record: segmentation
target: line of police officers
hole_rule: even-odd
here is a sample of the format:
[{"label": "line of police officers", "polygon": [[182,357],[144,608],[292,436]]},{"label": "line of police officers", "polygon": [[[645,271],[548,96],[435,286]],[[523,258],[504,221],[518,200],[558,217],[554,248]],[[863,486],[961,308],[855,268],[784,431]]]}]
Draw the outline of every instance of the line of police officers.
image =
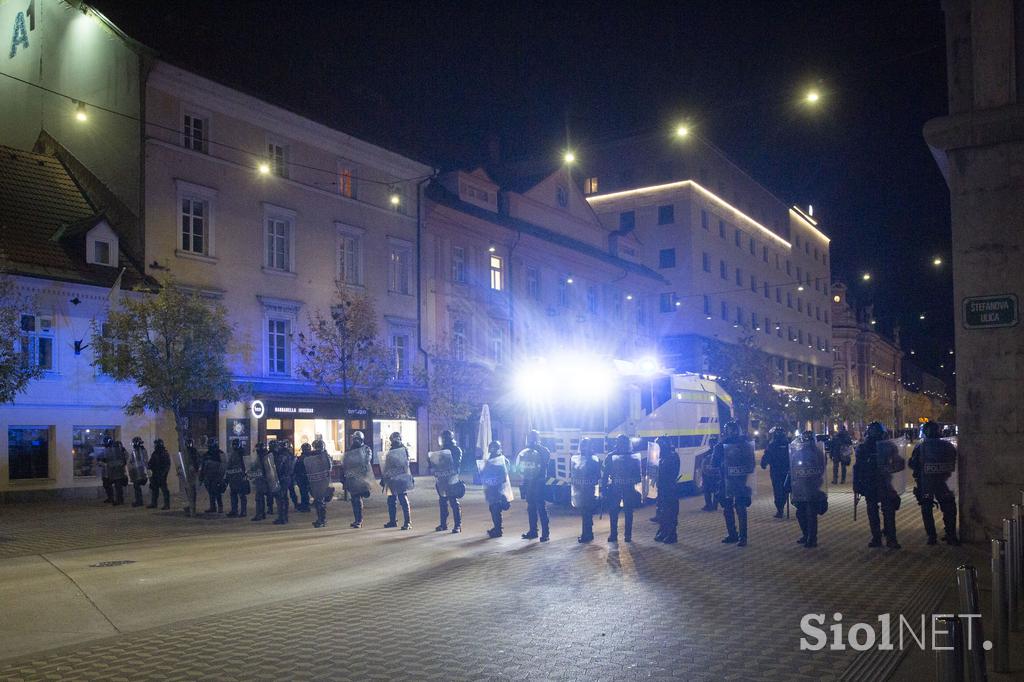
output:
[{"label": "line of police officers", "polygon": [[[190,439],[175,459],[188,514],[195,512],[198,484],[205,486],[209,502],[206,513],[223,513],[223,492],[230,490],[230,517],[246,517],[248,494],[255,492],[255,521],[264,520],[277,502],[276,524],[288,524],[289,496],[296,511],[309,512],[311,502],[317,512],[313,527],[326,526],[326,505],[334,495],[331,479],[332,461],[321,439],[304,445],[296,459],[289,441],[258,442],[253,456],[234,439],[227,457],[212,438],[201,457]],[[571,503],[581,514],[580,544],[593,541],[593,515],[607,510],[610,523],[608,542],[618,542],[620,515],[624,519],[623,541],[632,542],[634,510],[642,504],[643,459],[628,436],[618,436],[610,453],[602,455],[599,441],[583,438],[570,464]],[[792,501],[801,532],[798,543],[809,549],[818,546],[818,517],[827,512],[826,457],[811,431],[790,441],[782,427],[773,428],[760,466],[769,470],[777,519]],[[521,474],[520,495],[527,503],[528,528],[520,537],[548,542],[551,534],[545,499],[551,454],[532,430],[525,447],[510,464],[499,441],[492,441],[478,467],[492,521],[489,538],[503,536],[503,515],[513,500],[510,472]],[[722,507],[727,534],[721,542],[744,547],[748,541],[748,510],[755,492],[755,447],[734,421],[723,426],[722,437],[702,459],[701,469],[707,512]],[[869,546],[898,549],[895,514],[900,506],[900,473],[906,466],[897,444],[877,421],[868,426],[864,440],[856,446],[853,473],[855,505],[864,497],[871,536]],[[341,458],[341,479],[353,513],[352,529],[363,526],[363,504],[377,484],[372,465],[381,466],[381,492],[387,494],[388,528],[397,528],[397,509],[403,510],[402,530],[412,529],[408,492],[416,485],[410,469],[410,455],[399,433],[392,433],[382,461],[376,458],[358,430]],[[922,439],[908,461],[916,482],[915,491],[930,546],[938,542],[932,508],[941,508],[947,544],[957,545],[955,496],[948,483],[956,467],[957,449],[942,438],[938,424],[929,422],[922,426]],[[130,451],[108,438],[97,457],[109,503],[122,505],[126,483],[134,485],[134,506],[144,505],[142,488],[148,481],[154,509],[162,492],[166,510],[170,505],[167,477],[173,462],[161,439],[155,440],[153,454],[148,456],[141,438],[135,437]],[[657,489],[656,542],[677,543],[680,459],[669,439],[663,436],[647,449],[647,478]],[[461,533],[461,504],[466,488],[459,475],[463,454],[450,429],[442,432],[439,450],[428,452],[438,498],[439,522],[434,531],[447,531],[449,516],[454,522],[451,533]],[[852,437],[843,428],[827,442],[835,483],[851,461]]]}]

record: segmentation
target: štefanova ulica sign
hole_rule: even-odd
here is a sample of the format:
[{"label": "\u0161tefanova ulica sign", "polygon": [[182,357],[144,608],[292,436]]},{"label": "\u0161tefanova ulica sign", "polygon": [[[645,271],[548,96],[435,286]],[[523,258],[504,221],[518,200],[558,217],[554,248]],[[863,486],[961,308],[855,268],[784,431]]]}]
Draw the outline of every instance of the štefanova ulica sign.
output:
[{"label": "\u0161tefanova ulica sign", "polygon": [[970,297],[964,299],[963,320],[964,327],[968,329],[981,329],[1011,327],[1016,326],[1019,321],[1019,308],[1017,296],[1013,294]]}]

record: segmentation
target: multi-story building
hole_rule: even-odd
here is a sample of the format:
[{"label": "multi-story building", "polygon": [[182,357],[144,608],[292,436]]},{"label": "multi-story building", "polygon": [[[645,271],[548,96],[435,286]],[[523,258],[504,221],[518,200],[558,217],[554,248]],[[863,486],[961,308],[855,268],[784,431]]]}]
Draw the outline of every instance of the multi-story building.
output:
[{"label": "multi-story building", "polygon": [[[507,443],[522,443],[529,416],[510,389],[516,373],[538,362],[542,372],[557,373],[559,364],[590,358],[611,368],[615,359],[631,361],[651,353],[654,346],[656,292],[666,283],[661,275],[633,259],[618,256],[611,250],[612,232],[601,223],[565,167],[536,182],[500,185],[483,170],[449,172],[427,187],[421,264],[424,287],[422,324],[425,343],[432,353],[449,354],[459,361],[483,363],[496,377],[490,399],[495,432]],[[580,411],[570,415],[558,408],[571,400],[552,400],[545,410],[529,415],[534,426],[576,425],[587,418]],[[549,398],[567,397],[574,386],[553,386]],[[591,411],[595,430],[601,430],[602,408]],[[611,420],[621,419],[622,404],[613,406]],[[435,430],[452,425],[435,425]]]},{"label": "multi-story building", "polygon": [[904,354],[900,347],[898,329],[891,340],[885,337],[876,329],[877,325],[871,307],[859,309],[849,297],[847,287],[842,283],[833,283],[831,309],[832,309],[833,385],[835,392],[865,401],[869,409],[868,420],[879,419],[890,429],[903,428],[905,403],[902,362]]},{"label": "multi-story building", "polygon": [[343,450],[347,435],[357,428],[374,435],[376,450],[391,431],[400,431],[415,450],[417,421],[392,414],[369,415],[365,405],[347,401],[302,377],[295,342],[317,312],[329,316],[340,286],[373,295],[381,336],[393,351],[399,389],[418,399],[413,370],[423,361],[415,349],[418,336],[417,203],[420,183],[433,174],[432,168],[166,63],[156,61],[148,75],[146,94],[145,180],[145,261],[149,275],[174,277],[177,282],[220,301],[227,308],[239,350],[232,362],[236,381],[251,387],[252,399],[242,403],[194,405],[191,417],[193,436],[256,439],[290,438],[296,444],[322,436],[334,454]]},{"label": "multi-story building", "polygon": [[133,385],[113,381],[96,368],[90,342],[94,331],[100,331],[117,291],[152,284],[144,277],[142,263],[132,256],[121,236],[131,233],[136,225],[120,223],[102,207],[108,197],[92,195],[83,188],[101,186],[96,177],[88,177],[62,147],[55,153],[32,153],[0,145],[0,206],[4,206],[0,234],[1,264],[14,284],[14,301],[21,304],[16,345],[22,363],[40,373],[12,403],[0,407],[0,426],[6,438],[0,439],[0,498],[19,497],[56,489],[71,492],[94,492],[100,483],[93,451],[107,437],[127,443],[136,435],[152,440],[155,433],[153,415],[127,416],[123,408],[136,391]]},{"label": "multi-story building", "polygon": [[632,138],[578,150],[576,178],[603,224],[619,239],[617,254],[657,270],[664,277],[653,319],[664,365],[680,370],[701,371],[706,369],[707,344],[750,342],[772,357],[778,385],[800,388],[828,385],[830,374],[830,243],[809,213],[787,205],[739,169],[710,144],[695,138],[675,141],[647,138]]}]

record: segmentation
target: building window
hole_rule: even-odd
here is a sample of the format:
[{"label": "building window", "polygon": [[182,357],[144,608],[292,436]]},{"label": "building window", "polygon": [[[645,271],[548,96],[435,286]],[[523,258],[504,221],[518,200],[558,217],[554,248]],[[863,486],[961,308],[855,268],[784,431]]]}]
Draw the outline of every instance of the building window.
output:
[{"label": "building window", "polygon": [[756,294],[757,292],[757,285],[755,276],[751,275],[750,278],[750,290]]},{"label": "building window", "polygon": [[821,311],[820,306],[815,305],[815,317],[817,321],[821,321]]},{"label": "building window", "polygon": [[764,281],[763,286],[763,295],[766,299],[770,298],[769,287],[768,283]]},{"label": "building window", "polygon": [[823,313],[824,322],[827,324],[829,323],[829,314],[827,308]]},{"label": "building window", "polygon": [[787,259],[786,262],[786,272],[788,276],[792,276],[792,270],[791,263],[789,259]]},{"label": "building window", "polygon": [[589,195],[590,194],[594,194],[598,192],[598,177],[590,177],[585,179],[584,184],[584,192]]},{"label": "building window", "polygon": [[569,290],[569,284],[566,277],[559,278],[558,293],[558,302],[561,307],[568,307],[570,295]]},{"label": "building window", "polygon": [[267,148],[268,152],[267,160],[270,166],[271,172],[278,177],[288,177],[287,160],[287,148],[283,145],[272,142],[268,142]]},{"label": "building window", "polygon": [[494,321],[491,323],[489,348],[490,352],[490,358],[492,362],[499,365],[504,362],[504,351],[505,343],[504,339],[505,335],[502,322]]},{"label": "building window", "polygon": [[637,313],[637,323],[639,327],[646,327],[647,323],[647,318],[646,307],[642,300],[638,300],[636,305]]},{"label": "building window", "polygon": [[705,231],[709,230],[709,213],[705,210],[701,210],[700,218],[702,227]]},{"label": "building window", "polygon": [[461,320],[457,320],[453,323],[452,334],[452,354],[455,360],[460,361],[465,361],[467,354],[467,323]]},{"label": "building window", "polygon": [[391,344],[393,356],[393,365],[396,379],[401,381],[408,379],[408,358],[409,336],[402,334],[394,334],[391,339]]},{"label": "building window", "polygon": [[567,188],[563,186],[559,185],[556,189],[556,197],[557,205],[562,208],[567,208],[569,200],[569,196]]},{"label": "building window", "polygon": [[338,281],[346,284],[355,285],[362,285],[361,258],[361,238],[355,235],[342,233],[338,238]]},{"label": "building window", "polygon": [[775,255],[775,265],[777,270],[780,269],[780,256],[777,252]]},{"label": "building window", "polygon": [[658,207],[658,225],[668,225],[674,223],[674,205],[663,205]]},{"label": "building window", "polygon": [[534,267],[528,267],[526,271],[526,281],[527,295],[534,300],[540,300],[541,296],[540,289],[540,273],[538,269]]},{"label": "building window", "polygon": [[409,294],[411,290],[412,260],[412,250],[409,246],[392,243],[390,247],[389,270],[389,291],[394,293]]},{"label": "building window", "polygon": [[268,218],[266,222],[266,267],[273,270],[290,271],[290,253],[291,225],[290,221],[279,218]]},{"label": "building window", "polygon": [[775,290],[775,294],[776,302],[781,305],[781,288],[776,286]]},{"label": "building window", "polygon": [[760,331],[760,326],[758,320],[758,316],[756,312],[751,312],[751,326],[754,331]]},{"label": "building window", "polygon": [[710,316],[711,312],[711,305],[709,296],[705,295],[703,297],[703,311],[706,316]]},{"label": "building window", "polygon": [[735,276],[736,285],[742,287],[743,285],[743,281],[742,270],[736,267]]},{"label": "building window", "polygon": [[93,263],[107,265],[111,265],[111,251],[109,242],[101,240],[95,240],[93,243]]},{"label": "building window", "polygon": [[799,249],[801,242],[799,234],[794,234],[795,244],[795,245]]},{"label": "building window", "polygon": [[208,153],[208,119],[191,113],[185,113],[183,120],[183,146],[188,149],[203,153]]},{"label": "building window", "polygon": [[766,315],[764,319],[764,331],[766,335],[771,335],[771,324],[769,316]]},{"label": "building window", "polygon": [[703,251],[702,256],[702,268],[704,272],[710,273],[711,271],[710,269],[709,254]]},{"label": "building window", "polygon": [[676,267],[676,252],[674,248],[670,248],[668,249],[661,249],[659,253],[659,268],[664,269]]},{"label": "building window", "polygon": [[626,211],[619,214],[619,229],[622,231],[632,231],[635,227],[635,211]]},{"label": "building window", "polygon": [[742,233],[741,229],[737,227],[734,234],[734,243],[736,247],[741,247],[741,243]]},{"label": "building window", "polygon": [[728,280],[728,274],[727,267],[723,259],[720,262],[720,278],[724,280]]},{"label": "building window", "polygon": [[800,266],[796,266],[796,279],[798,283],[802,283],[803,280],[801,268]]},{"label": "building window", "polygon": [[662,313],[668,313],[674,311],[675,293],[662,293],[659,297],[659,308]]},{"label": "building window", "polygon": [[611,294],[613,314],[616,319],[621,319],[622,317],[623,295],[621,291],[615,290]]},{"label": "building window", "polygon": [[766,246],[762,247],[762,259],[764,263],[768,263],[769,261],[769,257],[768,248],[769,247]]},{"label": "building window", "polygon": [[723,301],[720,307],[721,319],[724,321],[728,321],[728,306],[727,302]]},{"label": "building window", "polygon": [[50,426],[10,426],[8,430],[8,468],[10,480],[45,479],[49,478],[49,454]]},{"label": "building window", "polygon": [[20,342],[21,362],[23,367],[37,367],[44,371],[54,371],[54,355],[55,337],[52,317],[26,314],[21,316],[20,325],[21,333]]},{"label": "building window", "polygon": [[490,289],[496,291],[503,291],[503,262],[501,257],[491,254],[489,259],[490,265]]},{"label": "building window", "polygon": [[792,308],[793,308],[793,303],[792,296],[790,292],[787,292],[786,296],[787,306],[787,307]]},{"label": "building window", "polygon": [[73,426],[72,435],[72,446],[73,476],[77,478],[94,477],[98,476],[96,451],[101,447],[106,438],[117,440],[116,426]]},{"label": "building window", "polygon": [[753,237],[752,236],[749,240],[749,251],[751,255],[755,255],[756,257],[756,245],[755,241]]},{"label": "building window", "polygon": [[587,289],[587,308],[589,313],[597,315],[598,311],[598,290],[596,286],[589,286]]},{"label": "building window", "polygon": [[181,251],[203,255],[209,255],[209,241],[207,237],[207,227],[209,211],[209,203],[205,200],[193,197],[183,197],[181,201]]},{"label": "building window", "polygon": [[801,297],[797,297],[797,308],[798,312],[802,313],[803,311],[802,299]]},{"label": "building window", "polygon": [[452,281],[456,283],[466,283],[466,261],[465,248],[460,246],[452,246]]},{"label": "building window", "polygon": [[339,194],[346,197],[353,198],[355,195],[353,180],[353,171],[351,167],[339,166],[338,177],[338,188]]},{"label": "building window", "polygon": [[284,376],[289,375],[289,353],[288,342],[290,321],[286,319],[276,319],[272,318],[267,320],[267,370],[269,375]]},{"label": "building window", "polygon": [[743,310],[741,306],[737,306],[736,311],[736,316],[735,323],[738,325],[744,325],[744,317]]},{"label": "building window", "polygon": [[724,220],[719,220],[718,227],[719,234],[720,238],[725,239],[725,224]]}]

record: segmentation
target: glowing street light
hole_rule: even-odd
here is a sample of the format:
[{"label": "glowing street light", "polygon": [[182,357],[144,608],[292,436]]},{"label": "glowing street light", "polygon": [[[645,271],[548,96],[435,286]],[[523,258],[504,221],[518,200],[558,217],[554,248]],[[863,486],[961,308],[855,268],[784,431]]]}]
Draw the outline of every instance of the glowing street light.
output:
[{"label": "glowing street light", "polygon": [[871,274],[867,272],[865,272],[864,274],[863,272],[861,279],[864,281],[870,281],[871,279]]},{"label": "glowing street light", "polygon": [[841,296],[837,295],[836,294],[833,298],[834,303],[838,303],[837,304],[841,302]]},{"label": "glowing street light", "polygon": [[936,266],[940,266],[944,263],[941,257],[935,257],[933,260],[933,265]]},{"label": "glowing street light", "polygon": [[493,244],[488,247],[488,252],[490,253],[494,253],[496,252],[496,248]]},{"label": "glowing street light", "polygon": [[923,313],[922,312],[919,316],[919,320],[924,320],[926,319],[926,315]]},{"label": "glowing street light", "polygon": [[270,163],[266,162],[260,162],[257,167],[257,170],[260,175],[269,175],[271,171]]},{"label": "glowing street light", "polygon": [[809,104],[814,104],[818,103],[820,99],[820,95],[819,91],[815,89],[811,89],[806,93],[805,98],[805,102]]},{"label": "glowing street light", "polygon": [[89,119],[86,110],[86,106],[84,102],[78,102],[76,106],[76,110],[75,117],[77,121],[81,122],[85,122]]},{"label": "glowing street light", "polygon": [[658,372],[659,363],[654,357],[644,357],[637,361],[636,366],[641,375],[646,376],[652,376]]},{"label": "glowing street light", "polygon": [[563,159],[566,164],[571,164],[576,161],[576,157],[573,151],[567,150],[564,154]]},{"label": "glowing street light", "polygon": [[399,206],[401,199],[398,193],[392,193],[389,198],[390,204],[395,207]]},{"label": "glowing street light", "polygon": [[675,132],[677,138],[684,138],[688,136],[690,132],[688,126],[684,125],[678,125]]}]

